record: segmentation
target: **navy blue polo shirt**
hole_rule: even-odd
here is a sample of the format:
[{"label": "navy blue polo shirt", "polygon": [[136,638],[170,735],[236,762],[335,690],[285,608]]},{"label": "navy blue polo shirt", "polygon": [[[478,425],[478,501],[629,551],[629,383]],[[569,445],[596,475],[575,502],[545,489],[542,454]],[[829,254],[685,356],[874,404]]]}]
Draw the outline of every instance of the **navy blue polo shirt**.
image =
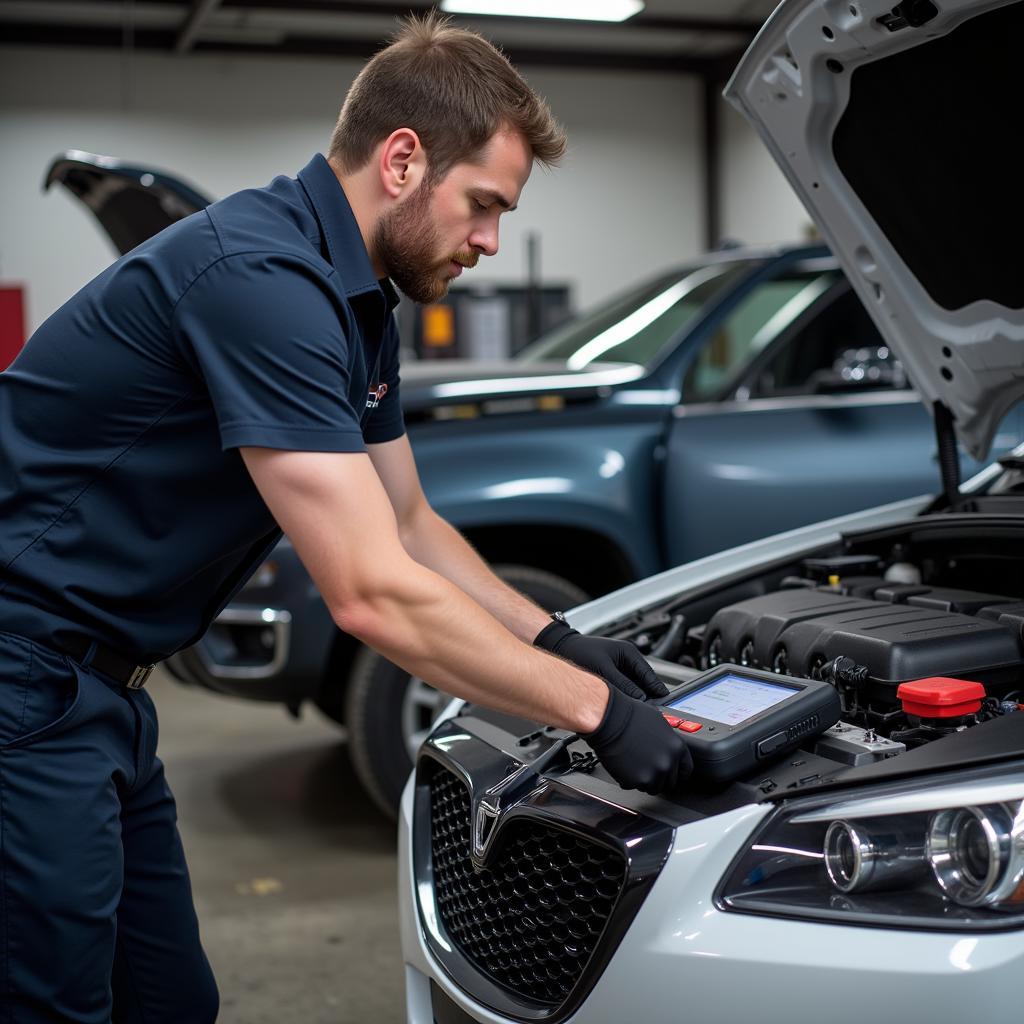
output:
[{"label": "navy blue polo shirt", "polygon": [[239,192],[176,224],[129,253],[82,289],[39,328],[0,382],[0,629],[62,646],[73,636],[94,638],[138,662],[157,660],[194,641],[275,544],[281,533],[244,468],[239,446],[330,452],[363,452],[365,444],[393,440],[405,432],[399,403],[398,338],[392,313],[397,297],[389,282],[377,281],[345,193],[324,157],[318,155],[294,178],[278,177],[265,188]]}]

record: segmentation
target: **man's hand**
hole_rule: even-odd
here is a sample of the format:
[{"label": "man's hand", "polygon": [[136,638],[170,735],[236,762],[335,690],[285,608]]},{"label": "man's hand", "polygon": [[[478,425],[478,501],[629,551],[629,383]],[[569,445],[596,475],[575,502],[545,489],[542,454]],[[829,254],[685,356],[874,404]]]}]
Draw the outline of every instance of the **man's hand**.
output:
[{"label": "man's hand", "polygon": [[609,700],[603,720],[595,731],[583,737],[593,749],[607,770],[623,788],[638,789],[651,794],[672,792],[691,775],[693,768],[692,757],[682,736],[668,725],[658,708],[627,696],[615,687],[609,684]]},{"label": "man's hand", "polygon": [[631,697],[641,700],[665,697],[669,691],[632,642],[583,635],[564,622],[555,621],[546,626],[534,639],[534,645],[554,653],[599,676],[614,688]]}]

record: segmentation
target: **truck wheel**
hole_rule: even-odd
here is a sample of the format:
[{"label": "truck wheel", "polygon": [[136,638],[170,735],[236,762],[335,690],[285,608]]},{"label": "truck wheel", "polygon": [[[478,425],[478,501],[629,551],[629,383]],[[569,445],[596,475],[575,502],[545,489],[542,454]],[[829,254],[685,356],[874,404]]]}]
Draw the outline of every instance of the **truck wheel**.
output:
[{"label": "truck wheel", "polygon": [[[450,698],[421,679],[412,676],[365,646],[356,655],[347,687],[345,719],[349,734],[349,750],[355,772],[374,801],[392,818],[396,817],[401,793],[412,767],[415,753]],[[564,610],[586,601],[587,595],[574,584],[549,572],[523,566],[497,566],[494,571],[504,580],[548,610]]]}]

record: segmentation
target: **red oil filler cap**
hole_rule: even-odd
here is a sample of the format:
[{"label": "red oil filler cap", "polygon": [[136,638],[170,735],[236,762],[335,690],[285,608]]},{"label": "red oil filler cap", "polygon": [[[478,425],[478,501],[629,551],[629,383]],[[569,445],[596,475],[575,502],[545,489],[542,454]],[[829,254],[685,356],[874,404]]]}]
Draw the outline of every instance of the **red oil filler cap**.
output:
[{"label": "red oil filler cap", "polygon": [[980,710],[982,701],[986,695],[985,687],[978,682],[946,677],[929,677],[899,684],[896,697],[902,701],[902,709],[906,714],[928,719],[959,717],[975,713]]}]

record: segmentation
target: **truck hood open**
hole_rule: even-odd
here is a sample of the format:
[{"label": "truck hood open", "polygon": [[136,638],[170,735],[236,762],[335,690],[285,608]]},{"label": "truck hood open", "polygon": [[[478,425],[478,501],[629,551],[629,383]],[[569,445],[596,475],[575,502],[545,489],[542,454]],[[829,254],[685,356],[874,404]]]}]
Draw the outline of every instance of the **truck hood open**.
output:
[{"label": "truck hood open", "polygon": [[212,201],[191,186],[170,175],[149,168],[133,166],[111,157],[72,150],[52,162],[44,181],[44,190],[55,184],[61,185],[90,209],[109,236],[120,254],[126,253],[171,224],[204,208]]},{"label": "truck hood open", "polygon": [[1024,395],[1024,283],[1017,259],[1024,212],[1013,126],[1020,79],[1019,41],[1024,33],[1024,3],[1001,0],[887,0],[784,0],[741,60],[724,93],[757,130],[810,213],[930,410],[939,402],[951,411],[959,438],[975,458],[985,459],[1001,419]]}]

